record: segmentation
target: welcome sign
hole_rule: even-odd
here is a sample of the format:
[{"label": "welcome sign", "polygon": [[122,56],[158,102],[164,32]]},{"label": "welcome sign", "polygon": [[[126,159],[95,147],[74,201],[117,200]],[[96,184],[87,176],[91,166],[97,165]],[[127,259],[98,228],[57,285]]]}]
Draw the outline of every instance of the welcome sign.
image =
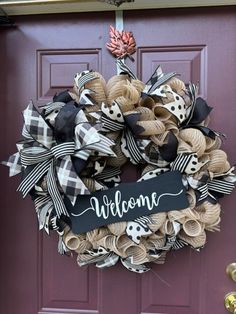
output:
[{"label": "welcome sign", "polygon": [[131,183],[123,183],[114,188],[107,190],[95,192],[89,195],[78,195],[74,208],[69,201],[66,201],[66,205],[69,212],[72,224],[72,230],[75,234],[79,234],[113,223],[123,221],[131,221],[140,216],[145,216],[160,212],[183,209],[189,206],[184,185],[183,187],[181,172],[176,171],[171,171],[157,176],[157,177],[144,181]]}]

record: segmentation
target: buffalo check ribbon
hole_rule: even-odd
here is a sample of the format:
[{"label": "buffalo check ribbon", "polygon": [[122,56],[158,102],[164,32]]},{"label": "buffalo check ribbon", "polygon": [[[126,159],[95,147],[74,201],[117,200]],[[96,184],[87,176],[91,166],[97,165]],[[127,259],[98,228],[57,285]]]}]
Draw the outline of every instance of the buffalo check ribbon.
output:
[{"label": "buffalo check ribbon", "polygon": [[[23,169],[25,175],[17,190],[22,192],[24,198],[27,195],[42,177],[46,176],[47,188],[55,209],[57,217],[63,215],[68,216],[68,212],[64,203],[62,191],[66,195],[73,205],[78,194],[90,194],[90,192],[77,173],[74,167],[72,157],[81,160],[87,160],[92,153],[96,151],[102,155],[116,156],[111,148],[113,141],[98,133],[100,128],[99,125],[94,126],[90,124],[82,110],[73,112],[72,116],[77,124],[74,129],[74,141],[71,140],[59,143],[55,139],[55,131],[47,123],[44,118],[38,111],[31,101],[27,108],[23,111],[23,115],[25,123],[23,129],[23,135],[26,135],[26,140],[19,146],[19,152],[11,156],[5,164],[10,167],[10,174],[13,175],[20,173]],[[62,107],[68,117],[68,110],[74,110],[70,104],[67,109],[66,105]]]}]

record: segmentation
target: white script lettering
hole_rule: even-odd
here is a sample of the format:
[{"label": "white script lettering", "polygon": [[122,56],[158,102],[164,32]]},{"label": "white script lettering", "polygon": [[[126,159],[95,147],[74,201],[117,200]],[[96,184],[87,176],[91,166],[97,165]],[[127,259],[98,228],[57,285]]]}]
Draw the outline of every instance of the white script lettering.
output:
[{"label": "white script lettering", "polygon": [[164,193],[158,196],[156,192],[151,193],[148,197],[141,194],[138,198],[131,197],[127,200],[122,200],[122,195],[120,190],[116,191],[114,195],[114,200],[109,199],[107,195],[103,195],[102,200],[103,204],[100,203],[97,197],[93,196],[90,199],[90,206],[82,212],[78,214],[72,212],[72,215],[76,217],[84,214],[88,211],[92,210],[96,213],[97,217],[101,217],[106,220],[110,217],[109,216],[118,217],[122,218],[128,211],[137,208],[146,207],[150,211],[152,211],[154,207],[158,207],[160,202],[161,198],[166,197],[175,197],[183,193],[183,188],[179,192],[175,193]]}]

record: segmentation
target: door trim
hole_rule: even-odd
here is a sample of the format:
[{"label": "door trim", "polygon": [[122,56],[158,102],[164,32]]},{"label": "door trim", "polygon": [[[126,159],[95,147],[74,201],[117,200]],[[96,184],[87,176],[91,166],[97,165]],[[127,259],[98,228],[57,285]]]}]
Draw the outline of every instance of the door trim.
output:
[{"label": "door trim", "polygon": [[[9,15],[23,15],[34,14],[57,13],[83,12],[100,11],[112,11],[117,10],[117,7],[103,2],[92,0],[6,0],[0,0],[0,7]],[[163,0],[135,0],[135,2],[122,4],[118,9],[127,10],[148,9],[169,8],[192,7],[219,6],[236,5],[236,0],[192,0],[188,1],[182,0],[173,0],[169,1]]]}]

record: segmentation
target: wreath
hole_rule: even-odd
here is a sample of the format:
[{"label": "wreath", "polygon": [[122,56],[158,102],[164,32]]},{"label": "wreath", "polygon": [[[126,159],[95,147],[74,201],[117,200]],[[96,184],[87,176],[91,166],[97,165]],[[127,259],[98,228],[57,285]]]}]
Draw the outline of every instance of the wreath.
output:
[{"label": "wreath", "polygon": [[[159,66],[146,84],[139,80],[119,57],[117,63],[120,73],[114,76],[106,83],[101,74],[93,71],[85,71],[75,75],[73,91],[64,91],[54,96],[52,101],[37,109],[31,101],[23,112],[24,124],[22,132],[23,140],[17,143],[17,152],[4,162],[10,169],[10,177],[22,172],[22,180],[18,188],[24,197],[29,194],[34,202],[40,228],[48,232],[55,229],[59,236],[58,251],[62,254],[77,253],[77,261],[80,266],[94,263],[98,268],[105,268],[116,264],[119,260],[130,271],[141,273],[149,270],[148,262],[164,263],[167,252],[189,246],[198,251],[206,244],[206,231],[219,231],[221,208],[218,199],[233,191],[236,178],[228,161],[226,153],[220,149],[221,139],[224,135],[209,128],[209,114],[212,109],[203,99],[197,96],[197,86],[191,83],[187,86],[178,78],[175,72],[164,74]],[[121,177],[130,162],[135,165],[137,172],[137,182],[123,183]]]}]

